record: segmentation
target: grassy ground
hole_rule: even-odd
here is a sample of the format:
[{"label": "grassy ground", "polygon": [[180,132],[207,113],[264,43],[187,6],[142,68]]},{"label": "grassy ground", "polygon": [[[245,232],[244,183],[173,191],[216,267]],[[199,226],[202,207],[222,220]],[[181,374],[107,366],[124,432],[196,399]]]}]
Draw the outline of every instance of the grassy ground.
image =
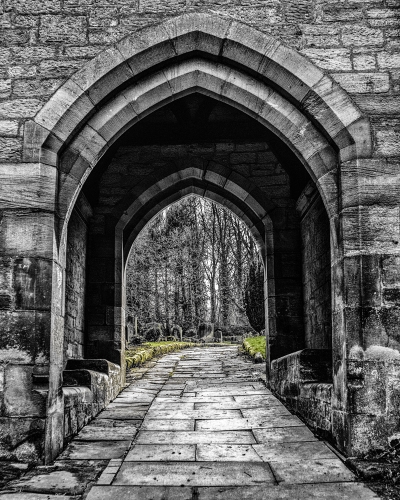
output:
[{"label": "grassy ground", "polygon": [[170,342],[148,342],[133,348],[127,349],[125,352],[127,368],[128,369],[139,366],[155,357],[171,352],[198,345],[197,344],[188,342],[177,342],[172,341]]},{"label": "grassy ground", "polygon": [[249,356],[254,357],[259,352],[265,360],[266,356],[266,339],[263,335],[258,337],[250,337],[245,339],[242,346],[245,351]]}]

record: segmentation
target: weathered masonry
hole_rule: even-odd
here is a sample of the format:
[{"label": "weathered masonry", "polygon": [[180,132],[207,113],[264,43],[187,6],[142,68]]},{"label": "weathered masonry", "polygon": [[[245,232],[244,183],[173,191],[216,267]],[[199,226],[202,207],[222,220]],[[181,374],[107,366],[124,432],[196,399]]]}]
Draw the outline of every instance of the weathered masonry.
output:
[{"label": "weathered masonry", "polygon": [[124,268],[134,237],[152,216],[177,199],[192,193],[220,202],[241,217],[253,231],[265,260],[265,297],[270,360],[267,365],[271,387],[317,429],[331,437],[342,451],[356,456],[371,448],[385,448],[391,436],[400,432],[400,175],[400,14],[397,0],[354,2],[270,0],[213,2],[206,0],[93,2],[88,0],[4,1],[1,8],[0,143],[1,262],[0,275],[0,458],[50,461],[78,429],[115,396],[124,380]]}]

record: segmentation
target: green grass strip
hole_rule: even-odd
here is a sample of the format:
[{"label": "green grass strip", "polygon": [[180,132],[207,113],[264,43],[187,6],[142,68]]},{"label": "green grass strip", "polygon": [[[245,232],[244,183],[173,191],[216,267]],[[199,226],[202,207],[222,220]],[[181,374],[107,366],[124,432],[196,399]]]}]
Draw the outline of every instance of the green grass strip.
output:
[{"label": "green grass strip", "polygon": [[265,336],[260,336],[258,337],[251,337],[244,339],[242,346],[244,350],[249,356],[254,357],[259,352],[265,360],[266,356],[266,340]]},{"label": "green grass strip", "polygon": [[136,347],[126,350],[125,354],[127,369],[140,366],[141,365],[155,357],[186,348],[198,346],[198,344],[189,342],[148,342]]}]

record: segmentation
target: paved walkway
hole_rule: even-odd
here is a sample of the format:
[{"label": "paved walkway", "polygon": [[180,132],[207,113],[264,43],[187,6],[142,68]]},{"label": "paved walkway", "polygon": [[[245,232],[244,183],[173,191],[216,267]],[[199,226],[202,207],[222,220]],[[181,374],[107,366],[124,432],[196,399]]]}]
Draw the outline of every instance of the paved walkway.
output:
[{"label": "paved walkway", "polygon": [[90,424],[86,426],[67,448],[53,467],[25,477],[11,486],[24,492],[3,494],[1,500],[37,500],[57,498],[54,494],[64,494],[64,499],[81,498],[86,489],[87,500],[188,500],[295,499],[368,500],[379,498],[364,485],[355,481],[355,477],[329,448],[319,440],[267,390],[254,372],[257,366],[239,356],[236,347],[193,348],[165,356],[151,368],[125,390]]}]

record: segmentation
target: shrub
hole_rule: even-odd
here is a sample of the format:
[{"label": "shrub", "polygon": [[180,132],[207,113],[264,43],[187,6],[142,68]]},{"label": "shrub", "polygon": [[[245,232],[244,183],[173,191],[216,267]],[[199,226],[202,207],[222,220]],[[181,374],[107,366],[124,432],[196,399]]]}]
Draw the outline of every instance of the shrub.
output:
[{"label": "shrub", "polygon": [[246,338],[243,342],[242,346],[245,352],[250,356],[254,358],[258,352],[260,353],[264,360],[266,357],[266,339],[263,335],[258,337],[252,337]]}]

